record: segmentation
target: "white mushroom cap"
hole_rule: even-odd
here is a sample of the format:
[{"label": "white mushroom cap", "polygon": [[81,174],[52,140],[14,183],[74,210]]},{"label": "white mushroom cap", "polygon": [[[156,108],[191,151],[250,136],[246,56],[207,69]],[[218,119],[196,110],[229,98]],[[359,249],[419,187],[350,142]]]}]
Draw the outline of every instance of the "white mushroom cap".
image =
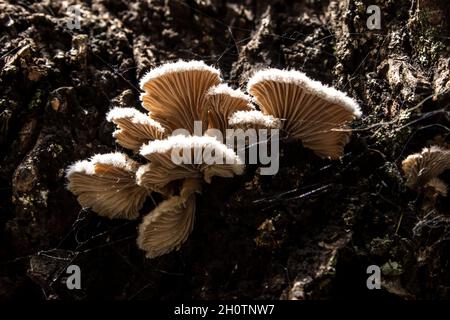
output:
[{"label": "white mushroom cap", "polygon": [[232,89],[227,84],[220,84],[209,89],[206,96],[209,103],[209,128],[219,129],[224,135],[226,130],[229,126],[227,121],[234,112],[242,110],[250,110],[255,109],[250,105],[251,98],[239,90]]},{"label": "white mushroom cap", "polygon": [[[167,167],[167,174],[171,174],[171,170],[176,167],[181,170],[185,170],[187,178],[191,178],[194,171],[202,173],[206,182],[210,182],[212,176],[230,177],[242,174],[244,169],[244,164],[237,154],[231,149],[213,137],[207,136],[188,136],[179,135],[175,136],[171,136],[164,140],[156,140],[148,143],[141,148],[140,154],[146,158],[152,163],[156,163],[158,166]],[[213,153],[222,159],[221,163],[216,163],[208,164],[204,159],[200,159],[198,164],[194,164],[194,158],[198,155],[202,156],[206,153],[207,154]],[[174,164],[171,156],[174,149],[179,151],[180,158],[184,156],[186,151],[190,153],[190,158],[192,163],[188,163]],[[173,172],[178,174],[178,170]]]},{"label": "white mushroom cap", "polygon": [[253,110],[249,111],[237,111],[230,117],[229,121],[229,125],[233,128],[237,128],[244,129],[253,128],[257,130],[260,129],[277,129],[281,127],[281,121],[271,115],[264,115],[261,111],[257,110]]},{"label": "white mushroom cap", "polygon": [[207,129],[207,106],[205,96],[206,92],[213,86],[219,84],[221,80],[219,71],[201,61],[177,61],[179,62],[165,64],[148,72],[140,81],[141,89],[145,91],[141,96],[141,100],[144,108],[151,112],[152,118],[159,122],[164,127],[170,131],[183,128],[188,130],[193,134],[194,126],[194,121],[203,121],[205,130]]},{"label": "white mushroom cap", "polygon": [[244,103],[245,101],[245,106],[247,106],[251,101],[251,97],[246,94],[240,90],[231,88],[228,84],[223,83],[212,87],[208,90],[207,95],[224,95],[238,100]]},{"label": "white mushroom cap", "polygon": [[348,97],[345,93],[323,84],[319,81],[314,80],[310,78],[305,74],[299,71],[293,70],[267,69],[257,72],[252,76],[247,85],[247,91],[250,92],[252,87],[253,87],[259,83],[269,81],[278,83],[293,84],[300,87],[305,91],[318,97],[332,104],[338,105],[342,106],[355,116],[359,118],[362,114],[360,107],[352,98]]},{"label": "white mushroom cap", "polygon": [[301,140],[304,146],[311,149],[318,155],[322,157],[339,158],[343,153],[343,149],[350,135],[348,130],[343,130],[348,122],[360,116],[361,112],[358,104],[344,93],[324,85],[307,77],[304,73],[297,71],[290,71],[274,69],[269,69],[256,73],[250,80],[247,87],[248,92],[255,98],[255,102],[259,105],[263,113],[272,115],[277,118],[283,120],[283,129],[287,135]]},{"label": "white mushroom cap", "polygon": [[207,65],[202,61],[197,61],[195,60],[187,61],[180,60],[176,62],[168,63],[164,64],[151,70],[144,75],[140,81],[140,88],[145,91],[145,86],[148,82],[169,74],[174,73],[186,72],[193,71],[202,71],[214,74],[218,77],[220,77],[220,71],[213,67]]},{"label": "white mushroom cap", "polygon": [[114,132],[113,135],[117,143],[124,147],[137,152],[143,144],[149,141],[164,138],[165,134],[165,129],[155,120],[133,108],[113,108],[107,115],[107,121],[115,123],[119,129]]},{"label": "white mushroom cap", "polygon": [[81,161],[77,162],[68,168],[66,175],[69,182],[67,188],[76,195],[79,203],[84,207],[89,207],[100,215],[112,218],[136,219],[143,204],[150,191],[135,184],[135,172],[138,168],[139,164],[130,159],[126,155],[119,153],[105,154],[97,155],[88,160]]}]

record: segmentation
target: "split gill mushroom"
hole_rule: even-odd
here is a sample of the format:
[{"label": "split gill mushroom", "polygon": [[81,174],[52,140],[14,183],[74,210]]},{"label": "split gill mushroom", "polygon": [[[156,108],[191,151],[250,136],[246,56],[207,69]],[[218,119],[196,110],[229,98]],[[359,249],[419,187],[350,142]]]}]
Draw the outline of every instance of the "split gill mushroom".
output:
[{"label": "split gill mushroom", "polygon": [[[166,64],[149,71],[140,81],[142,106],[147,110],[147,114],[132,108],[114,108],[107,114],[107,120],[118,126],[113,135],[118,144],[147,160],[148,164],[142,164],[121,153],[97,155],[88,160],[79,161],[67,169],[68,189],[76,195],[80,204],[108,218],[137,219],[145,199],[152,193],[160,193],[165,199],[145,216],[139,227],[137,243],[150,259],[180,248],[194,227],[196,193],[201,193],[204,183],[212,183],[212,176],[231,177],[244,173],[244,164],[235,151],[207,132],[211,129],[225,130],[231,128],[282,128],[287,135],[302,140],[305,147],[310,148],[321,157],[339,158],[349,135],[348,131],[340,129],[361,114],[358,104],[343,93],[312,80],[299,72],[270,69],[256,73],[249,81],[248,91],[262,111],[256,110],[248,96],[221,83],[220,71],[200,61],[180,61]],[[201,121],[202,131],[200,135],[195,135],[195,121]],[[174,134],[181,128],[188,134]]]},{"label": "split gill mushroom", "polygon": [[360,106],[344,93],[311,79],[301,72],[293,70],[266,69],[255,73],[250,79],[247,85],[247,90],[254,98],[255,102],[265,114],[271,115],[283,121],[282,130],[286,136],[301,140],[303,146],[312,150],[320,157],[325,158],[337,159],[343,155],[343,148],[348,141],[350,133],[345,127],[349,122],[361,116]]},{"label": "split gill mushroom", "polygon": [[[201,193],[203,181],[210,183],[213,176],[228,177],[243,174],[244,166],[240,159],[233,150],[228,148],[213,137],[203,136],[188,136],[179,135],[170,137],[166,140],[159,140],[151,142],[141,148],[140,154],[150,161],[150,163],[140,167],[136,175],[138,185],[145,187],[146,189],[163,190],[172,184],[181,181],[179,195],[175,195],[164,201],[149,214],[145,218],[139,229],[138,246],[147,252],[147,257],[153,258],[176,249],[186,240],[193,227],[195,210],[195,193]],[[174,153],[182,159],[187,159],[186,163],[179,163],[173,159]],[[213,162],[199,157],[215,157]]]}]

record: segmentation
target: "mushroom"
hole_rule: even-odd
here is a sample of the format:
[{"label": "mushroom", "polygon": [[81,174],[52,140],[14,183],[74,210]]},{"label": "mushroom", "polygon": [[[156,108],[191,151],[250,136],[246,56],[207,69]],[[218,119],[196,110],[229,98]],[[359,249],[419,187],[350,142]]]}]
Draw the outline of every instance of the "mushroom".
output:
[{"label": "mushroom", "polygon": [[221,84],[210,88],[206,95],[209,107],[209,128],[219,129],[224,135],[226,129],[229,128],[228,120],[236,111],[253,110],[254,108],[250,103],[250,97],[239,90],[234,90],[225,84]]},{"label": "mushroom", "polygon": [[435,198],[438,196],[447,197],[448,193],[448,186],[441,179],[437,178],[432,178],[426,184],[424,189],[427,197],[431,198]]},{"label": "mushroom", "polygon": [[208,114],[207,109],[206,92],[212,87],[219,84],[221,80],[219,71],[201,61],[177,61],[179,62],[165,64],[152,70],[145,75],[140,82],[140,88],[146,92],[141,95],[141,100],[144,108],[150,112],[153,119],[162,124],[163,127],[171,131],[178,129],[186,129],[192,134],[194,131],[194,121],[202,121],[204,129],[207,130]]},{"label": "mushroom", "polygon": [[139,227],[139,235],[137,241],[138,247],[146,251],[147,258],[154,258],[178,249],[187,239],[193,228],[195,217],[195,192],[202,190],[198,179],[186,179],[183,183],[182,191],[180,196],[174,196],[162,202],[149,214],[145,216]]},{"label": "mushroom", "polygon": [[254,97],[262,112],[283,120],[283,130],[286,135],[301,140],[304,146],[313,150],[318,156],[336,159],[342,156],[344,147],[348,140],[350,133],[344,126],[362,114],[358,104],[344,93],[324,85],[307,77],[304,73],[292,70],[290,71],[274,69],[267,69],[256,73],[248,82],[247,91]]},{"label": "mushroom", "polygon": [[281,124],[280,119],[276,118],[271,115],[264,115],[261,111],[255,110],[248,111],[238,111],[233,114],[229,119],[229,124],[232,128],[245,130],[251,128],[253,128],[257,130],[262,129],[276,129],[280,128]]},{"label": "mushroom", "polygon": [[84,207],[90,207],[100,215],[111,218],[118,218],[133,219],[137,218],[140,209],[150,191],[136,184],[135,177],[135,173],[140,164],[130,159],[126,155],[119,153],[110,153],[106,154],[96,155],[89,160],[79,161],[68,168],[66,175],[69,182],[67,188],[76,195],[79,203]]},{"label": "mushroom", "polygon": [[[164,140],[158,140],[152,141],[145,145],[141,149],[140,154],[149,160],[151,164],[139,168],[136,176],[138,184],[142,186],[150,189],[155,187],[159,189],[163,188],[173,181],[185,178],[191,178],[204,179],[207,183],[211,183],[212,176],[230,177],[243,174],[244,166],[241,160],[234,151],[213,137],[205,136],[188,136],[178,135],[176,136],[171,136]],[[174,154],[178,158],[175,162],[173,158]],[[185,160],[186,163],[176,163]],[[157,167],[159,170],[152,170]]]},{"label": "mushroom", "polygon": [[137,241],[138,247],[146,251],[146,257],[150,258],[154,258],[178,249],[187,239],[193,228],[195,207],[195,199],[192,195],[186,202],[179,196],[174,196],[162,202],[149,214],[145,216],[139,227],[139,231]]},{"label": "mushroom", "polygon": [[443,181],[439,177],[444,171],[450,169],[450,150],[441,148],[437,146],[432,146],[428,148],[424,148],[421,152],[410,155],[402,161],[402,169],[407,179],[406,184],[409,188],[420,192],[428,189],[432,189],[437,193],[446,196],[447,194],[447,187]]},{"label": "mushroom", "polygon": [[137,152],[143,144],[151,140],[162,139],[165,135],[165,130],[161,125],[161,124],[144,114],[133,108],[118,108],[116,107],[107,114],[107,120],[116,124],[119,129],[114,132],[113,135],[117,143],[126,148]]},{"label": "mushroom", "polygon": [[[150,164],[141,166],[137,172],[137,183],[147,189],[160,190],[174,189],[174,182],[182,181],[180,195],[175,195],[164,201],[145,217],[139,228],[138,246],[147,252],[147,257],[153,258],[179,248],[181,244],[185,242],[193,227],[195,210],[195,194],[202,191],[202,179],[210,184],[212,176],[231,177],[237,174],[242,174],[244,166],[234,151],[228,148],[213,137],[205,136],[187,136],[179,135],[169,137],[164,140],[156,140],[148,143],[141,148],[140,154],[149,160]],[[205,161],[197,161],[199,156],[211,155],[215,157],[221,157],[224,163],[220,164],[216,162],[209,164]],[[189,163],[179,163],[173,159],[174,154]]]}]

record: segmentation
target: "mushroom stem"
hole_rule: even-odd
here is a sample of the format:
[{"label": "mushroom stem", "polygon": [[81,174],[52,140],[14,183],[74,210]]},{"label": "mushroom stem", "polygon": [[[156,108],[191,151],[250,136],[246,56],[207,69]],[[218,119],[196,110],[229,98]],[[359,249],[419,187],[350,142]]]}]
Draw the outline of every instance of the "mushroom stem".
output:
[{"label": "mushroom stem", "polygon": [[191,178],[187,178],[189,179],[184,179],[182,185],[180,193],[181,198],[185,200],[186,200],[192,195],[196,193],[201,193],[202,191],[202,181],[201,179]]}]

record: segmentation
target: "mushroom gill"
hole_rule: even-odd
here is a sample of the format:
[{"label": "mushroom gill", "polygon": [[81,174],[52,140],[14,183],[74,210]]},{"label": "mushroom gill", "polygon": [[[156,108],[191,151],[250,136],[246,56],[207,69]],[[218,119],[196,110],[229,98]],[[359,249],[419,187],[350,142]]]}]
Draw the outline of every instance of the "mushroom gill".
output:
[{"label": "mushroom gill", "polygon": [[256,73],[248,82],[247,91],[254,97],[262,112],[283,120],[283,130],[286,135],[301,140],[304,146],[313,150],[318,156],[336,159],[342,156],[344,147],[348,140],[350,133],[344,126],[362,114],[358,104],[344,93],[324,85],[307,77],[304,73],[292,70],[290,71],[274,69],[267,69]]},{"label": "mushroom gill", "polygon": [[139,164],[120,153],[111,153],[93,156],[90,160],[86,160],[77,162],[68,168],[66,175],[69,182],[67,188],[76,195],[79,203],[84,207],[89,207],[102,216],[113,218],[118,218],[133,219],[137,218],[140,209],[149,193],[147,189],[137,185],[135,181],[135,173]]},{"label": "mushroom gill", "polygon": [[445,182],[438,178],[432,178],[426,184],[424,189],[427,194],[427,197],[431,198],[435,198],[438,196],[447,197],[448,193],[448,187],[445,183]]},{"label": "mushroom gill", "polygon": [[178,129],[185,129],[192,133],[194,132],[194,121],[202,121],[204,129],[207,130],[208,113],[207,111],[206,92],[212,87],[219,84],[221,80],[219,71],[201,61],[177,61],[179,62],[165,64],[148,72],[140,82],[140,88],[146,92],[141,95],[141,100],[144,108],[150,112],[153,119],[162,124],[162,126],[170,131]]},{"label": "mushroom gill", "polygon": [[118,129],[113,134],[114,139],[115,137],[117,143],[123,147],[137,152],[143,144],[151,140],[162,139],[165,135],[165,130],[160,124],[146,115],[133,108],[113,108],[107,115],[107,121],[112,122],[117,125]]},{"label": "mushroom gill", "polygon": [[160,203],[154,210],[144,217],[142,222],[139,227],[137,242],[139,248],[146,251],[146,257],[150,258],[154,258],[178,249],[187,239],[193,228],[195,217],[195,196],[192,195],[186,200],[179,196],[174,196]]},{"label": "mushroom gill", "polygon": [[142,147],[140,153],[144,157],[150,161],[156,167],[163,168],[164,174],[159,176],[152,172],[152,165],[139,170],[137,176],[138,184],[149,188],[156,184],[160,187],[163,187],[172,181],[177,180],[184,175],[185,178],[202,178],[210,184],[212,176],[230,177],[242,174],[244,169],[244,165],[241,160],[235,152],[224,144],[220,142],[213,137],[205,136],[187,136],[180,135],[176,136],[171,136],[164,140],[158,140],[152,141]]},{"label": "mushroom gill", "polygon": [[173,196],[159,204],[155,209],[145,216],[139,228],[139,235],[137,241],[138,247],[146,251],[146,256],[150,258],[154,258],[167,253],[173,250],[177,250],[187,239],[193,228],[195,217],[195,194],[202,191],[201,179],[184,179],[181,187],[180,196]]},{"label": "mushroom gill", "polygon": [[209,89],[206,95],[208,102],[209,109],[208,107],[209,128],[219,129],[224,135],[226,129],[229,128],[228,120],[236,111],[251,110],[255,109],[250,105],[250,97],[239,90],[234,90],[224,83]]},{"label": "mushroom gill", "polygon": [[441,148],[437,146],[432,146],[428,148],[424,148],[421,152],[410,155],[402,161],[402,168],[407,180],[406,185],[413,190],[420,191],[429,186],[446,193],[446,188],[445,183],[441,181],[438,177],[440,175],[446,170],[450,170],[450,150]]}]

